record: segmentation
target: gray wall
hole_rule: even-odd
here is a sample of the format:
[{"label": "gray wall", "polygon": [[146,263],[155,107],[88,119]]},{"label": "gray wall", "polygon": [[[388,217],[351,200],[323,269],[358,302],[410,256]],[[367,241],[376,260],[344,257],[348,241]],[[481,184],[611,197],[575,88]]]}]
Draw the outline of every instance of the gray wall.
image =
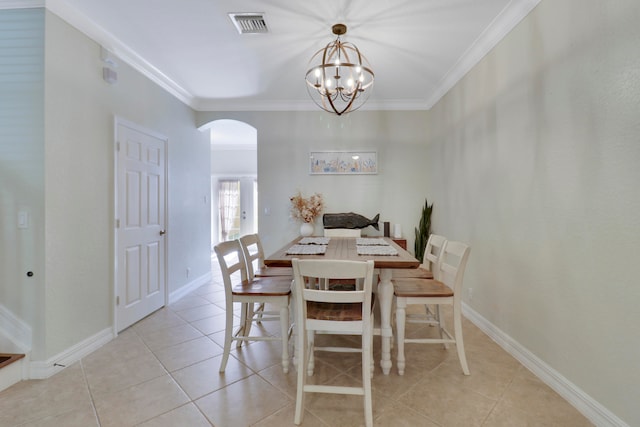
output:
[{"label": "gray wall", "polygon": [[473,300],[465,300],[477,312],[630,425],[640,425],[638,401],[640,394],[640,290],[634,258],[640,244],[640,166],[640,25],[640,4],[636,1],[553,1],[545,0],[430,111],[428,128],[427,187],[437,207],[433,226],[438,233],[471,243],[472,249],[464,286],[473,289]]},{"label": "gray wall", "polygon": [[[20,147],[18,140],[2,141],[2,175],[11,171],[10,179],[3,179],[0,204],[3,208],[2,255],[8,254],[11,264],[1,272],[0,293],[12,313],[34,329],[32,360],[43,362],[113,325],[114,183],[114,117],[118,116],[168,137],[168,286],[170,293],[187,284],[186,267],[191,269],[191,279],[210,274],[209,136],[195,128],[193,111],[124,63],[119,64],[117,85],[109,85],[103,81],[99,45],[48,11],[26,10],[19,13],[40,15],[37,25],[46,40],[44,56],[44,88],[38,94],[24,93],[33,105],[35,117],[25,116],[44,136],[29,135],[26,147]],[[32,211],[32,229],[15,231],[15,219],[19,203]],[[34,269],[34,279],[26,281],[25,269]],[[38,122],[38,109],[44,105],[44,122]],[[19,147],[17,154],[7,149],[15,146]],[[1,122],[3,133],[7,128],[5,122]],[[16,235],[15,248],[10,239]],[[2,17],[14,11],[2,11]]]}]

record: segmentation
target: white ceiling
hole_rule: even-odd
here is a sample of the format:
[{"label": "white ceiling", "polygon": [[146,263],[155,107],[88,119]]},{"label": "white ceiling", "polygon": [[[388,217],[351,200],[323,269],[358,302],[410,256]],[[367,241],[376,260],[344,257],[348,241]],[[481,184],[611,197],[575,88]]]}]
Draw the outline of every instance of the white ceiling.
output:
[{"label": "white ceiling", "polygon": [[[200,110],[316,110],[306,91],[304,77],[309,60],[314,53],[333,39],[330,27],[336,23],[345,23],[349,29],[343,40],[355,43],[369,61],[376,75],[373,92],[363,109],[428,109],[513,28],[540,0],[531,0],[210,0],[26,0],[20,1],[0,0],[0,8],[14,3],[43,5],[84,32],[124,61],[147,75],[193,108]],[[269,30],[268,34],[239,35],[227,14],[232,12],[264,12]]]}]

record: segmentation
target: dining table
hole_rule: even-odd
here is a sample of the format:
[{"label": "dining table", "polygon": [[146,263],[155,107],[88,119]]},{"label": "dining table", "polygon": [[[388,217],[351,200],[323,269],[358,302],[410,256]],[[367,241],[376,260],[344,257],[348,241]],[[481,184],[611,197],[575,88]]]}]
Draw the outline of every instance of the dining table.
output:
[{"label": "dining table", "polygon": [[393,301],[393,285],[391,281],[393,269],[407,269],[416,268],[421,264],[413,255],[401,247],[388,237],[298,237],[264,259],[265,265],[272,267],[291,267],[293,258],[306,259],[320,259],[365,261],[372,260],[380,279],[377,287],[376,294],[380,310],[380,332],[382,348],[380,365],[384,375],[388,375],[392,367],[391,354],[391,342],[393,335],[391,324],[391,316]]}]

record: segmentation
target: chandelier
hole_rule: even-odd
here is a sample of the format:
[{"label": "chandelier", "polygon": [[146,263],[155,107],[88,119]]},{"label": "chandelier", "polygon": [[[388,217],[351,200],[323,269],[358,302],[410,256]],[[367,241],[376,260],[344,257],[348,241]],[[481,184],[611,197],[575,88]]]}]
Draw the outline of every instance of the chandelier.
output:
[{"label": "chandelier", "polygon": [[336,40],[331,42],[314,54],[309,63],[305,78],[307,85],[307,90],[313,100],[318,106],[326,111],[340,115],[359,109],[367,100],[373,87],[374,75],[369,63],[354,44],[341,41],[340,36],[346,34],[348,28],[343,24],[334,24],[331,31],[337,36]]}]

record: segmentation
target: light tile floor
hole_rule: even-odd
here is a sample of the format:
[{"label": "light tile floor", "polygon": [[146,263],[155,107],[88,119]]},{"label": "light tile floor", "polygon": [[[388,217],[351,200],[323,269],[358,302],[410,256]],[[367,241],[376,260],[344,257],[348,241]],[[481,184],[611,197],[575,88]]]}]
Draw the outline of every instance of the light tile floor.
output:
[{"label": "light tile floor", "polygon": [[[0,393],[0,426],[154,426],[279,427],[292,425],[295,402],[295,367],[287,375],[281,371],[279,342],[255,342],[232,353],[225,374],[218,373],[222,350],[224,323],[224,293],[216,262],[213,262],[213,280],[172,305],[160,310],[119,334],[117,338],[83,359],[48,379],[21,382]],[[378,366],[373,379],[374,426],[509,426],[592,426],[590,422],[466,319],[464,325],[465,342],[471,373],[468,377],[462,375],[454,347],[446,351],[442,346],[407,344],[407,366],[405,376],[399,376],[394,368],[389,376],[383,376]],[[362,398],[357,396],[308,395],[303,426],[363,426]],[[316,364],[315,381],[343,383],[360,381],[359,355],[342,355],[338,357],[319,353]],[[266,334],[278,334],[277,321],[257,329]],[[429,327],[408,325],[408,335],[423,332]],[[380,342],[376,337],[374,344],[376,362],[379,358]]]}]

